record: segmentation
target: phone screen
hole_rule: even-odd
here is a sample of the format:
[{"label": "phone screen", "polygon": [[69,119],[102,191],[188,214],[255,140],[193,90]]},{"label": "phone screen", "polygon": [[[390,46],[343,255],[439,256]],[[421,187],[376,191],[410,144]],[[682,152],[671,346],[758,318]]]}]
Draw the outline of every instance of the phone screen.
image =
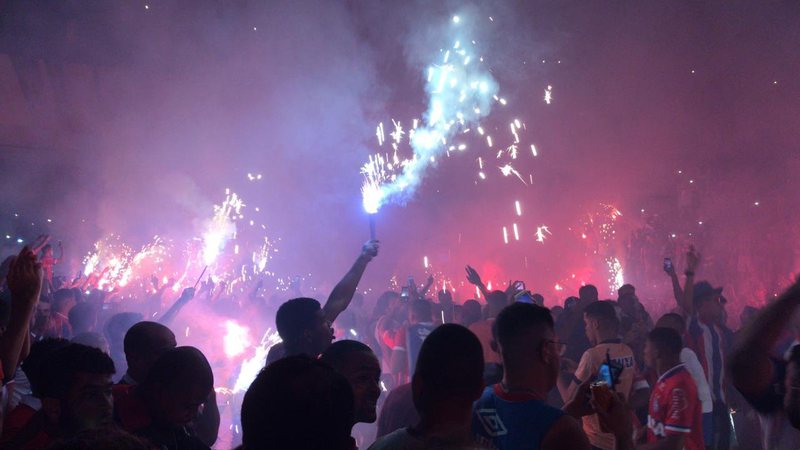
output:
[{"label": "phone screen", "polygon": [[598,371],[597,381],[601,381],[606,383],[610,387],[614,386],[612,373],[610,368],[608,364],[602,363]]},{"label": "phone screen", "polygon": [[401,298],[406,299],[409,297],[409,288],[407,287],[403,287],[401,291]]},{"label": "phone screen", "polygon": [[528,291],[524,291],[522,292],[521,292],[515,296],[515,302],[524,303],[534,304],[535,303],[530,292]]},{"label": "phone screen", "polygon": [[516,283],[515,284],[514,286],[517,291],[520,291],[525,290],[525,283],[521,281],[520,281]]},{"label": "phone screen", "polygon": [[665,258],[664,261],[664,269],[665,271],[669,271],[672,270],[673,266],[672,260],[669,258]]}]

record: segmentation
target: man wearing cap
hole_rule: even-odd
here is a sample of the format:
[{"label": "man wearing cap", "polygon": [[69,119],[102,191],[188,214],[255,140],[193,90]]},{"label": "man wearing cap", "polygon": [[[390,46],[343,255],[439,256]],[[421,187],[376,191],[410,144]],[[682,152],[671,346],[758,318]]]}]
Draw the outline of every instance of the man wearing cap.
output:
[{"label": "man wearing cap", "polygon": [[723,315],[720,299],[723,287],[716,288],[706,281],[694,282],[695,272],[699,265],[700,256],[693,246],[690,246],[687,256],[686,280],[682,298],[677,296],[679,307],[688,323],[687,333],[685,337],[687,346],[695,352],[702,366],[711,391],[713,403],[713,440],[709,448],[717,450],[727,450],[730,446],[730,434],[731,436],[729,409],[726,402],[725,389],[726,379],[725,375],[724,334],[720,321]]}]

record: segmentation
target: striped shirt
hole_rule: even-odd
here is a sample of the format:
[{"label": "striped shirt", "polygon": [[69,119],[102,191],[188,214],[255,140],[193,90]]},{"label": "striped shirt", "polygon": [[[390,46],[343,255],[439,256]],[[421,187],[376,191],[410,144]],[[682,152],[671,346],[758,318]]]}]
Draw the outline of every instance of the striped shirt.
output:
[{"label": "striped shirt", "polygon": [[703,368],[711,393],[713,401],[725,403],[724,387],[726,382],[724,373],[725,361],[723,346],[723,332],[718,326],[701,322],[696,313],[690,318],[687,336],[687,346],[694,351]]}]

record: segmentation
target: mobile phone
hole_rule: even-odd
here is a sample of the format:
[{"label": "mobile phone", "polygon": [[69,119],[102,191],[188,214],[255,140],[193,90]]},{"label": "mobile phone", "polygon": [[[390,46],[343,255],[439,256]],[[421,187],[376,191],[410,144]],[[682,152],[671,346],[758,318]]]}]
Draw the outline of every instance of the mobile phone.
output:
[{"label": "mobile phone", "polygon": [[673,263],[671,259],[672,258],[664,258],[664,270],[667,272],[671,272],[673,269]]},{"label": "mobile phone", "polygon": [[522,281],[518,281],[514,286],[515,290],[520,291],[524,291],[525,289],[525,283]]},{"label": "mobile phone", "polygon": [[607,363],[603,363],[599,368],[598,373],[596,380],[598,382],[603,382],[611,388],[614,384],[614,379],[611,368]]},{"label": "mobile phone", "polygon": [[409,296],[409,287],[407,286],[403,286],[401,292],[401,298],[405,300],[407,300]]},{"label": "mobile phone", "polygon": [[606,362],[602,363],[599,368],[596,380],[597,382],[601,382],[607,384],[611,390],[615,389],[616,384],[623,369],[621,365],[614,361],[611,360],[607,353]]},{"label": "mobile phone", "polygon": [[535,304],[534,300],[530,291],[525,290],[518,293],[515,297],[515,302],[524,303]]}]

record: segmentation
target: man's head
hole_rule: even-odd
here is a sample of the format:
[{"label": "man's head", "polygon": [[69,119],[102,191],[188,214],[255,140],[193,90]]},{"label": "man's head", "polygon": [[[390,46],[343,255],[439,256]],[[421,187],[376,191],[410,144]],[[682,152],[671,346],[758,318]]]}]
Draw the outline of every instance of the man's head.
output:
[{"label": "man's head", "polygon": [[503,310],[498,316],[493,326],[493,348],[501,354],[505,373],[523,372],[536,373],[551,388],[555,385],[565,344],[558,342],[554,330],[554,325],[552,317],[547,309],[539,306],[525,303],[514,303]]},{"label": "man's head", "polygon": [[241,419],[243,434],[243,445],[246,450],[267,448],[309,450],[325,449],[342,450],[350,448],[350,435],[354,414],[353,394],[349,384],[345,378],[323,362],[313,359],[306,355],[294,355],[274,362],[260,372],[245,394],[241,410]]},{"label": "man's head", "polygon": [[545,302],[544,298],[541,294],[535,293],[531,295],[534,304],[544,307]]},{"label": "man's head", "polygon": [[461,316],[463,325],[468,326],[476,322],[480,321],[482,316],[481,305],[475,300],[470,299],[463,303]]},{"label": "man's head", "polygon": [[499,313],[508,305],[508,296],[502,291],[496,290],[489,293],[486,297],[488,308],[488,318],[496,318]]},{"label": "man's head", "polygon": [[310,298],[296,298],[286,302],[280,306],[276,314],[276,328],[284,343],[288,354],[306,353],[312,356],[316,356],[323,352],[331,343],[334,337],[330,322],[326,318],[324,313],[318,301]]},{"label": "man's head", "polygon": [[632,316],[636,314],[637,306],[639,302],[637,297],[632,294],[627,293],[618,299],[618,304],[623,312],[628,316]]},{"label": "man's head", "polygon": [[373,423],[377,420],[376,405],[381,392],[380,385],[381,367],[376,355],[368,346],[360,342],[351,340],[342,340],[334,343],[322,353],[320,360],[328,364],[347,379],[353,391],[355,408],[355,418],[354,423]]},{"label": "man's head", "polygon": [[186,425],[196,417],[200,407],[208,398],[213,388],[213,374],[210,365],[201,351],[193,347],[185,346],[171,349],[163,353],[155,362],[140,387],[142,395],[151,417],[156,424],[177,428]]},{"label": "man's head", "polygon": [[644,354],[645,364],[649,367],[656,370],[659,375],[680,362],[680,353],[683,347],[682,337],[673,328],[655,327],[648,335],[645,343]]},{"label": "man's head", "polygon": [[628,295],[634,295],[635,297],[635,288],[633,285],[629,284],[623,284],[618,290],[618,299],[620,299],[625,296]]},{"label": "man's head", "polygon": [[584,303],[598,301],[599,295],[597,288],[593,285],[589,284],[589,285],[582,286],[579,290],[579,296],[580,300]]},{"label": "man's head", "polygon": [[55,291],[52,297],[52,307],[53,311],[66,315],[76,304],[76,299],[74,293],[71,289],[62,288]]},{"label": "man's head", "polygon": [[698,317],[702,322],[715,324],[719,323],[722,316],[722,307],[720,303],[720,299],[723,288],[714,288],[711,284],[706,281],[701,281],[694,284],[693,293],[693,305]]},{"label": "man's head", "polygon": [[665,328],[670,328],[674,330],[681,336],[683,336],[686,330],[686,324],[685,320],[681,315],[674,313],[668,313],[659,318],[655,326]]},{"label": "man's head", "polygon": [[441,414],[443,407],[470,408],[473,402],[479,398],[483,387],[483,378],[484,362],[481,344],[477,337],[465,327],[455,324],[446,324],[436,328],[423,342],[418,357],[412,383],[415,408],[423,418],[428,414]]},{"label": "man's head", "polygon": [[31,346],[30,352],[28,356],[22,363],[21,367],[30,383],[32,394],[38,398],[41,398],[41,385],[43,374],[42,372],[45,361],[49,360],[54,352],[71,344],[67,339],[59,338],[46,338],[42,340],[34,342]]},{"label": "man's head", "polygon": [[436,293],[438,294],[437,295],[438,303],[444,305],[451,305],[453,304],[453,300],[452,293],[449,291],[445,290],[441,290]]},{"label": "man's head", "polygon": [[115,371],[113,362],[109,356],[98,349],[78,344],[69,344],[52,352],[42,365],[39,373],[40,379],[39,393],[42,400],[42,409],[49,420],[60,427],[65,434],[69,435],[87,429],[91,429],[110,424],[112,420],[113,402],[111,393],[112,377]]},{"label": "man's head", "polygon": [[86,302],[82,302],[77,304],[69,310],[68,317],[70,325],[74,334],[76,334],[94,331],[97,324],[97,311],[93,304]]},{"label": "man's head", "polygon": [[417,299],[412,302],[409,311],[409,320],[411,324],[424,323],[429,323],[433,321],[432,312],[432,306],[429,301],[422,299]]},{"label": "man's head", "polygon": [[592,344],[596,345],[606,339],[610,339],[617,336],[619,329],[619,321],[614,306],[608,301],[591,302],[584,310],[584,316],[585,332],[587,337]]},{"label": "man's head", "polygon": [[163,353],[177,346],[175,335],[169,328],[156,322],[142,321],[132,326],[125,335],[124,342],[124,350],[128,367],[128,373],[136,382],[140,383],[147,377],[148,373],[155,362]]}]

